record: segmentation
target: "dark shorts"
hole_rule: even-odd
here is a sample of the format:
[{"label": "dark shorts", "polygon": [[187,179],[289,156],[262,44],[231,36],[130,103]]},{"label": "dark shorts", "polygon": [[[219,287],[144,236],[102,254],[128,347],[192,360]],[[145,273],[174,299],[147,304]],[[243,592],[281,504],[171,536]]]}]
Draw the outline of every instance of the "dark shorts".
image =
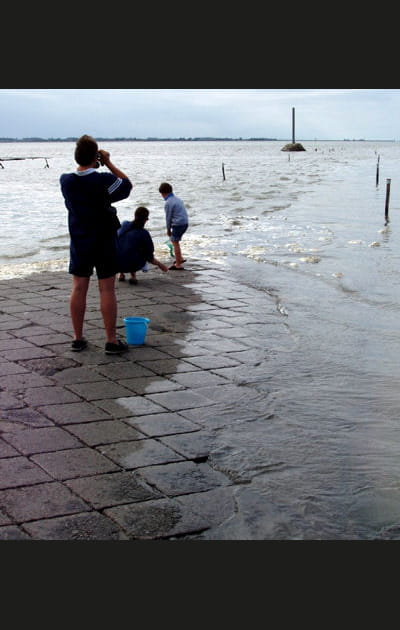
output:
[{"label": "dark shorts", "polygon": [[70,248],[70,252],[69,273],[79,277],[91,277],[95,268],[98,279],[106,279],[115,275],[118,271],[118,265],[117,246],[116,239],[113,238],[92,243],[85,239],[71,239]]},{"label": "dark shorts", "polygon": [[171,233],[170,240],[172,241],[179,242],[181,239],[183,235],[187,230],[188,228],[188,224],[184,224],[180,225],[175,225],[171,226]]}]

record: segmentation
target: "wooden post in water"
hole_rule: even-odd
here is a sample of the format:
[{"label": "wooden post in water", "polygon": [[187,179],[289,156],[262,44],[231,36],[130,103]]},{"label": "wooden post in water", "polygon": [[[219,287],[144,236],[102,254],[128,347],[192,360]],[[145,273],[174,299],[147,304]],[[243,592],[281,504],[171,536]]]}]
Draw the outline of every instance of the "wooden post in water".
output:
[{"label": "wooden post in water", "polygon": [[46,157],[38,156],[34,156],[32,157],[12,157],[0,158],[0,164],[3,169],[4,167],[5,166],[1,163],[4,161],[24,160],[31,159],[45,159],[46,163],[46,166],[44,166],[49,168],[49,165]]},{"label": "wooden post in water", "polygon": [[296,143],[295,140],[295,109],[296,108],[292,107],[292,142],[284,146],[281,150],[284,151],[305,151],[304,147],[300,143]]},{"label": "wooden post in water", "polygon": [[389,207],[390,191],[390,187],[391,179],[388,178],[386,181],[386,192],[385,211],[385,224],[386,226],[389,221]]},{"label": "wooden post in water", "polygon": [[224,163],[222,163],[222,168],[223,180],[224,182],[226,178],[225,178]]},{"label": "wooden post in water", "polygon": [[292,111],[292,144],[295,144],[295,109],[293,106]]},{"label": "wooden post in water", "polygon": [[379,164],[380,156],[378,155],[377,163],[376,176],[376,187],[378,187],[379,181]]}]

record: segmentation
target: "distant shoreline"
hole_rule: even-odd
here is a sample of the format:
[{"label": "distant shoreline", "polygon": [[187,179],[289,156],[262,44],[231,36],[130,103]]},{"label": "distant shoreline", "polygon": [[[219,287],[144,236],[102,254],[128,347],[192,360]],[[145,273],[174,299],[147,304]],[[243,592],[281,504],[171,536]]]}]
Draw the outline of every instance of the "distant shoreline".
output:
[{"label": "distant shoreline", "polygon": [[[167,138],[149,137],[145,138],[129,137],[115,137],[111,138],[103,137],[96,137],[96,141],[101,142],[107,141],[132,142],[160,141],[164,142],[169,141],[220,141],[281,141],[277,138],[253,137],[249,138],[213,137],[189,137]],[[53,138],[30,137],[22,138],[12,138],[5,137],[0,138],[0,142],[76,142],[77,137]]]},{"label": "distant shoreline", "polygon": [[[115,137],[111,138],[103,137],[96,137],[97,142],[191,142],[208,142],[213,141],[250,142],[254,141],[261,142],[289,142],[290,138],[279,138],[257,137],[244,138],[242,137],[235,138],[229,137],[188,137],[168,138],[148,137],[144,138],[130,137]],[[76,142],[77,137],[54,138],[28,137],[20,138],[0,137],[0,143],[18,143],[41,142],[45,143],[52,142]],[[312,139],[299,139],[303,142],[392,142],[396,142],[396,139],[385,140],[379,139],[370,139],[360,138],[326,139],[314,138]]]}]

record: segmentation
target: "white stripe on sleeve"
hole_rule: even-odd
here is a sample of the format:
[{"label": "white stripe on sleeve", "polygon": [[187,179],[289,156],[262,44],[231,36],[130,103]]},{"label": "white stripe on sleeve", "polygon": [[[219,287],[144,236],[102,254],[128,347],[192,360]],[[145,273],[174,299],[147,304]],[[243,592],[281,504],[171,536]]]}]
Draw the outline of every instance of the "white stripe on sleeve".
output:
[{"label": "white stripe on sleeve", "polygon": [[113,184],[108,188],[108,193],[111,194],[121,185],[122,181],[122,179],[121,178],[117,178]]}]

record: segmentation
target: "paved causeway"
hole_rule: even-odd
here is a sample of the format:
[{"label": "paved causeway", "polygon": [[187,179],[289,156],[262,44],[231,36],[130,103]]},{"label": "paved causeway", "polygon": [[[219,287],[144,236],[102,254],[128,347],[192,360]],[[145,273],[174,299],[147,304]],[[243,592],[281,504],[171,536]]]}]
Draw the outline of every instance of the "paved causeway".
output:
[{"label": "paved causeway", "polygon": [[0,281],[0,540],[30,539],[41,540],[116,540],[200,538],[226,524],[238,508],[234,496],[240,484],[233,474],[213,463],[212,451],[218,447],[218,430],[231,422],[239,422],[244,405],[260,396],[243,377],[268,352],[254,332],[261,324],[279,322],[274,301],[270,296],[234,282],[227,271],[187,263],[186,271],[163,273],[155,268],[138,275],[138,286],[117,282],[119,336],[125,338],[123,316],[142,316],[151,319],[144,346],[130,346],[129,352],[120,356],[105,355],[103,325],[99,310],[96,278],[91,281],[84,333],[90,346],[80,353],[72,352],[69,312],[70,277],[67,272],[39,273],[23,278]]}]

